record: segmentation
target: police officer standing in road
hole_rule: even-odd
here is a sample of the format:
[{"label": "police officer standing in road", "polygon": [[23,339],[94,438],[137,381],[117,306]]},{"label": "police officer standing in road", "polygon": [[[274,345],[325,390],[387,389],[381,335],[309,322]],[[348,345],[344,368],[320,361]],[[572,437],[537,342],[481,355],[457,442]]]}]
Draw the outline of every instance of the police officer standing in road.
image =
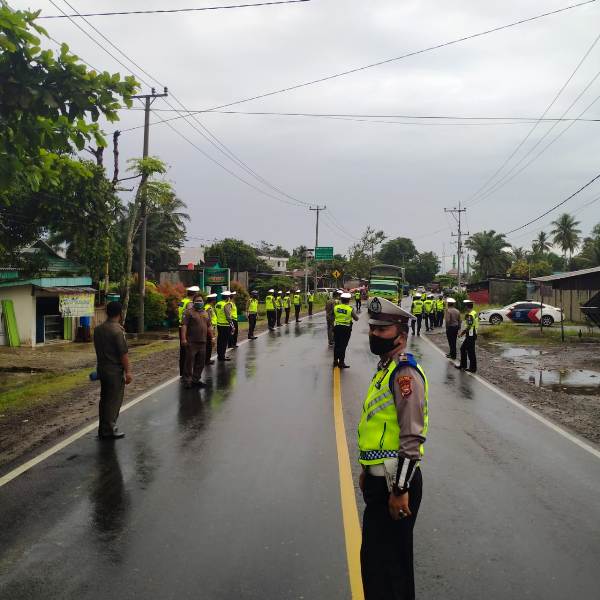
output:
[{"label": "police officer standing in road", "polygon": [[361,292],[358,288],[355,292],[354,296],[355,300],[356,311],[359,312],[361,311],[362,302],[361,299]]},{"label": "police officer standing in road", "polygon": [[276,326],[279,327],[281,326],[281,321],[283,309],[283,291],[279,290],[275,299],[276,317]]},{"label": "police officer standing in road", "polygon": [[238,313],[237,306],[235,301],[236,291],[230,293],[229,299],[230,313],[232,321],[231,333],[229,339],[228,344],[229,348],[233,348],[234,349],[238,347],[237,341],[238,341],[239,324],[238,323]]},{"label": "police officer standing in road", "polygon": [[460,328],[461,321],[461,317],[460,313],[456,307],[456,301],[452,298],[448,298],[446,302],[447,304],[447,308],[445,312],[444,318],[446,325],[446,334],[449,346],[449,352],[445,357],[452,359],[456,359],[457,355],[457,339]]},{"label": "police officer standing in road", "polygon": [[444,322],[445,308],[444,296],[440,294],[436,301],[437,305],[437,327],[442,327]]},{"label": "police officer standing in road", "polygon": [[428,427],[428,382],[423,370],[412,354],[405,354],[408,332],[408,323],[414,316],[388,300],[376,297],[369,302],[369,343],[371,351],[380,357],[377,372],[372,380],[365,398],[358,432],[359,460],[363,469],[358,482],[366,504],[363,520],[361,558],[362,578],[366,600],[411,600],[415,598],[413,555],[413,530],[421,502],[422,490],[421,460]]},{"label": "police officer standing in road", "polygon": [[254,335],[254,330],[255,330],[258,312],[258,304],[259,304],[257,291],[252,291],[249,298],[246,311],[247,313],[249,326],[248,329],[248,339],[251,340],[257,339],[257,336]]},{"label": "police officer standing in road", "polygon": [[178,314],[179,336],[180,345],[179,360],[179,370],[180,376],[183,376],[183,372],[185,359],[185,348],[181,342],[181,329],[183,321],[183,315],[186,309],[191,302],[193,298],[201,289],[197,286],[192,286],[187,288],[186,289],[186,296],[178,303]]},{"label": "police officer standing in road", "polygon": [[206,296],[205,309],[210,319],[213,335],[207,338],[206,345],[206,358],[205,362],[206,366],[214,364],[214,360],[212,358],[212,351],[213,351],[216,339],[217,325],[217,317],[214,308],[217,298],[217,293],[211,293]]},{"label": "police officer standing in road", "polygon": [[315,295],[314,297],[314,292],[309,290],[307,294],[308,311],[308,315],[311,316],[313,315],[313,307],[314,301]]},{"label": "police officer standing in road", "polygon": [[301,293],[299,289],[297,289],[293,297],[293,302],[295,313],[295,319],[296,323],[297,323],[301,322],[300,318],[301,302]]},{"label": "police officer standing in road", "polygon": [[289,320],[291,307],[291,293],[288,289],[285,294],[283,300],[283,308],[285,312],[285,325],[289,324]]},{"label": "police officer standing in road", "polygon": [[333,367],[346,368],[350,368],[345,362],[345,355],[352,331],[352,321],[358,321],[359,317],[353,308],[349,305],[352,295],[347,292],[341,293],[341,302],[334,307],[334,358]]},{"label": "police officer standing in road", "polygon": [[212,339],[213,333],[210,318],[204,307],[204,302],[201,295],[197,294],[194,298],[190,309],[185,310],[182,327],[182,342],[186,349],[186,356],[183,381],[185,388],[190,388],[194,385],[201,387],[207,387],[201,380],[201,376],[206,362],[206,348],[208,339]]},{"label": "police officer standing in road", "polygon": [[268,329],[272,331],[275,329],[276,321],[276,313],[274,293],[274,289],[269,289],[267,295],[265,299],[265,305],[267,317],[268,325]]},{"label": "police officer standing in road", "polygon": [[229,302],[231,293],[228,290],[221,293],[222,299],[216,303],[214,308],[217,319],[217,356],[219,362],[230,361],[230,357],[226,356],[226,352],[233,327],[233,321],[231,315],[231,306]]},{"label": "police officer standing in road", "polygon": [[467,299],[462,302],[465,310],[465,327],[460,335],[465,338],[461,346],[461,360],[459,365],[455,365],[457,369],[468,371],[466,372],[477,373],[476,345],[477,333],[479,322],[477,313],[474,309],[473,302]]},{"label": "police officer standing in road", "polygon": [[412,330],[412,334],[415,335],[415,325],[417,325],[417,331],[416,335],[420,336],[421,326],[422,326],[423,312],[424,306],[422,298],[417,295],[416,290],[413,296],[411,311],[414,316],[411,326]]},{"label": "police officer standing in road", "polygon": [[334,308],[336,304],[337,291],[334,291],[331,296],[329,296],[326,302],[325,307],[326,321],[327,325],[328,343],[329,346],[333,346],[334,342],[333,330],[334,324]]},{"label": "police officer standing in road", "polygon": [[428,294],[423,303],[424,314],[425,318],[426,330],[427,332],[433,329],[433,307],[434,305],[433,294]]}]

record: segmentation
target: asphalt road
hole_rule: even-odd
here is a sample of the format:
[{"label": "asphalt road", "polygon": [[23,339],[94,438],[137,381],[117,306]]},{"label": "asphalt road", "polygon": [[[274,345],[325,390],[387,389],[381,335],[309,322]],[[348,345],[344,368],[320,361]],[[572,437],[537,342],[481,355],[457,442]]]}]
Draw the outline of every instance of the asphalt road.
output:
[{"label": "asphalt road", "polygon": [[[208,390],[182,390],[177,382],[167,386],[122,414],[120,425],[128,437],[117,442],[99,442],[91,432],[0,488],[0,598],[16,599],[174,598],[229,599],[342,599],[351,598],[340,497],[340,479],[333,418],[331,354],[327,347],[323,315],[266,335],[232,352],[233,362],[207,370]],[[504,399],[468,374],[458,373],[424,338],[410,342],[431,380],[430,432],[423,464],[424,498],[416,528],[417,596],[429,599],[490,599],[520,598],[597,600],[600,596],[600,459]],[[354,431],[365,391],[377,360],[368,352],[365,315],[355,327],[347,358],[352,368],[342,373],[343,407],[353,468],[357,473]]]}]

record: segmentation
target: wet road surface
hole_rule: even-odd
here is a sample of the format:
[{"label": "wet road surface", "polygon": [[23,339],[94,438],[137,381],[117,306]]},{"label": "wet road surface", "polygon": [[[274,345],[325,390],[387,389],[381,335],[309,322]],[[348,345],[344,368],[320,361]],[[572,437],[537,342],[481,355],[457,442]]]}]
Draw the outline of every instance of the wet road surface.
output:
[{"label": "wet road surface", "polygon": [[[0,489],[0,597],[14,599],[88,598],[317,599],[350,599],[332,408],[331,352],[327,349],[323,315],[262,337],[235,350],[231,364],[213,366],[205,373],[209,389],[187,391],[174,382],[121,415],[120,426],[128,435],[123,441],[99,443],[90,433]],[[430,432],[423,464],[424,498],[416,528],[417,597],[432,599],[527,598],[597,600],[600,578],[600,460],[505,400],[471,376],[456,371],[425,339],[410,341],[430,377]],[[365,312],[355,327],[347,356],[351,369],[342,373],[343,403],[352,467],[357,475],[355,429],[365,391],[376,364],[367,343]]]}]

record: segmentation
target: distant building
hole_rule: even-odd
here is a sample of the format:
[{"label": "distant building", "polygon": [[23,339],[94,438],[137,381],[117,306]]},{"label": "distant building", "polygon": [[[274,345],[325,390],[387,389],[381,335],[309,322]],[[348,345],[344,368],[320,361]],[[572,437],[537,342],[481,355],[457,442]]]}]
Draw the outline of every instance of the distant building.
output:
[{"label": "distant building", "polygon": [[262,256],[259,256],[260,259],[266,262],[273,271],[281,273],[285,273],[287,270],[287,264],[290,258],[284,257]]}]

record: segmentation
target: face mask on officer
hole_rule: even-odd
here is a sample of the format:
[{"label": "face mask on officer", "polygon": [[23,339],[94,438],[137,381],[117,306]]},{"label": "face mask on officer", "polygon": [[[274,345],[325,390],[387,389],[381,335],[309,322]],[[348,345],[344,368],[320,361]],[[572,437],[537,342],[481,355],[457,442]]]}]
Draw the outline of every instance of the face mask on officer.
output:
[{"label": "face mask on officer", "polygon": [[193,305],[196,310],[202,310],[204,306],[204,302],[202,301],[195,301]]},{"label": "face mask on officer", "polygon": [[369,345],[371,352],[379,356],[383,356],[397,349],[402,343],[403,339],[400,332],[396,329],[394,337],[382,337],[373,333],[373,329],[369,334]]}]

